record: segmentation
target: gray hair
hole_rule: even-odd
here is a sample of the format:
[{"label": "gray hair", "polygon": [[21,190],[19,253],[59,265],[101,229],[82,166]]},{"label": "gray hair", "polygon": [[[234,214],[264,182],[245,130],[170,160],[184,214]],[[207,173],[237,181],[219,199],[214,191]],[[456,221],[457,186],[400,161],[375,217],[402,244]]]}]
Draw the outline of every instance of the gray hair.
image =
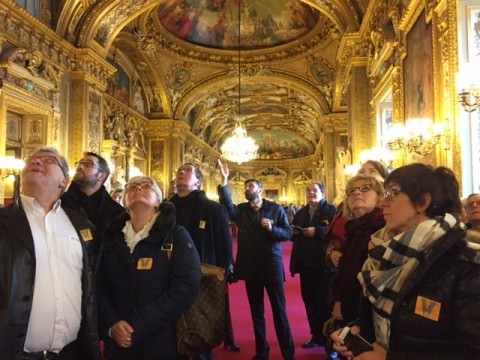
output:
[{"label": "gray hair", "polygon": [[126,188],[129,184],[134,183],[145,182],[149,182],[152,186],[152,190],[155,194],[156,195],[159,202],[161,203],[163,199],[162,191],[160,187],[156,181],[151,177],[142,175],[138,176],[135,176],[129,179],[129,180],[125,186],[125,188],[123,194],[123,203],[125,206],[126,192]]},{"label": "gray hair", "polygon": [[53,147],[41,147],[37,148],[31,153],[27,159],[40,152],[44,153],[48,153],[54,155],[57,159],[62,172],[67,179],[69,178],[69,166],[67,161],[65,157],[61,155],[57,149]]}]

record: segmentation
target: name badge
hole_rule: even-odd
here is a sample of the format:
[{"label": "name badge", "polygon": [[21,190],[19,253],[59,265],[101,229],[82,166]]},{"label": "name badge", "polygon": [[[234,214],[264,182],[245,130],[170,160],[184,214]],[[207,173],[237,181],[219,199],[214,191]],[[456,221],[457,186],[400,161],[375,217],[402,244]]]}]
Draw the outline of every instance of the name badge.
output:
[{"label": "name badge", "polygon": [[81,230],[80,229],[80,234],[81,236],[83,241],[89,241],[93,240],[93,237],[91,232],[89,228]]},{"label": "name badge", "polygon": [[199,229],[200,229],[204,230],[206,227],[206,221],[204,220],[200,220],[199,225]]},{"label": "name badge", "polygon": [[152,268],[153,262],[153,258],[139,258],[137,262],[137,270],[151,270]]},{"label": "name badge", "polygon": [[417,299],[415,309],[415,314],[429,319],[434,321],[438,321],[439,319],[441,307],[442,304],[436,301],[420,296],[418,296]]}]

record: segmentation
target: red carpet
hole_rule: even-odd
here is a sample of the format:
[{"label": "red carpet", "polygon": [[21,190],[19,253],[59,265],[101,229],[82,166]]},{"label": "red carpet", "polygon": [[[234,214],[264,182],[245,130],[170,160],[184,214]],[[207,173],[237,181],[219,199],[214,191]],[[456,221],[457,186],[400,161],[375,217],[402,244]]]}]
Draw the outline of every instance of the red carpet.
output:
[{"label": "red carpet", "polygon": [[[283,257],[287,280],[285,283],[285,288],[287,303],[287,311],[296,349],[296,360],[303,360],[312,359],[321,360],[325,358],[324,348],[304,349],[301,346],[310,336],[304,305],[301,298],[299,276],[292,278],[288,271],[288,266],[292,243],[290,242],[283,242]],[[240,281],[230,286],[230,301],[235,340],[237,345],[241,347],[241,352],[235,353],[226,350],[221,346],[214,350],[214,358],[222,360],[250,360],[255,354],[255,347],[253,329],[244,282]],[[267,338],[270,345],[270,359],[275,360],[282,359],[273,324],[272,314],[268,297],[265,293],[265,311],[267,326]]]}]

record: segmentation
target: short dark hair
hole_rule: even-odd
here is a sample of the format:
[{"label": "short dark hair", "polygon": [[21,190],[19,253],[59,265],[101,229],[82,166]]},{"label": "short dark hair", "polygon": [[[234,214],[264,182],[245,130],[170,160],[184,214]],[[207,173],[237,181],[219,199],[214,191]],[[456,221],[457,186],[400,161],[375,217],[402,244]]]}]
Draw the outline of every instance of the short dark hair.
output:
[{"label": "short dark hair", "polygon": [[323,195],[325,195],[325,186],[322,184],[318,182],[313,182],[308,185],[317,185]]},{"label": "short dark hair", "polygon": [[263,183],[260,181],[252,178],[250,179],[245,180],[244,185],[244,186],[248,184],[246,183],[253,182],[257,184],[259,188],[263,189]]},{"label": "short dark hair", "polygon": [[415,163],[400,167],[392,171],[385,181],[385,187],[387,188],[389,184],[395,183],[399,185],[402,192],[407,195],[413,204],[423,205],[425,201],[425,194],[431,194],[431,202],[429,206],[426,210],[426,215],[431,218],[443,215],[448,212],[457,217],[460,217],[462,210],[462,205],[459,194],[459,183],[451,169],[444,167],[435,167],[420,163]]},{"label": "short dark hair", "polygon": [[97,158],[98,162],[98,167],[100,171],[106,174],[105,180],[107,179],[110,174],[110,170],[107,162],[105,158],[104,158],[98,154],[93,152],[84,152],[84,156],[92,156]]}]

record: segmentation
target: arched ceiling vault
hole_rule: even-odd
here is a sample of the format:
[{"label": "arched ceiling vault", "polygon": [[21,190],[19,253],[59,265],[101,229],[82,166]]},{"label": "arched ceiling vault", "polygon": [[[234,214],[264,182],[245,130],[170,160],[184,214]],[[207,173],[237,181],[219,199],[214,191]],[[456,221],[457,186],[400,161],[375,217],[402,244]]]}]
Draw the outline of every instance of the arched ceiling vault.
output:
[{"label": "arched ceiling vault", "polygon": [[[234,10],[238,0],[190,0],[188,9],[184,8],[186,2],[177,0],[65,0],[63,11],[58,18],[57,32],[79,47],[93,49],[106,58],[113,48],[125,55],[134,68],[146,94],[149,88],[155,88],[162,93],[166,110],[175,120],[187,122],[194,134],[218,150],[224,138],[230,134],[235,124],[232,115],[238,111],[238,41],[239,17]],[[278,134],[283,140],[288,139],[306,151],[294,155],[302,157],[313,153],[322,135],[323,129],[322,118],[337,111],[334,104],[343,103],[337,97],[346,96],[335,91],[339,77],[337,54],[344,33],[358,31],[369,0],[264,0],[241,0],[242,10],[240,61],[242,65],[241,107],[247,131],[260,137],[265,133]]]}]

